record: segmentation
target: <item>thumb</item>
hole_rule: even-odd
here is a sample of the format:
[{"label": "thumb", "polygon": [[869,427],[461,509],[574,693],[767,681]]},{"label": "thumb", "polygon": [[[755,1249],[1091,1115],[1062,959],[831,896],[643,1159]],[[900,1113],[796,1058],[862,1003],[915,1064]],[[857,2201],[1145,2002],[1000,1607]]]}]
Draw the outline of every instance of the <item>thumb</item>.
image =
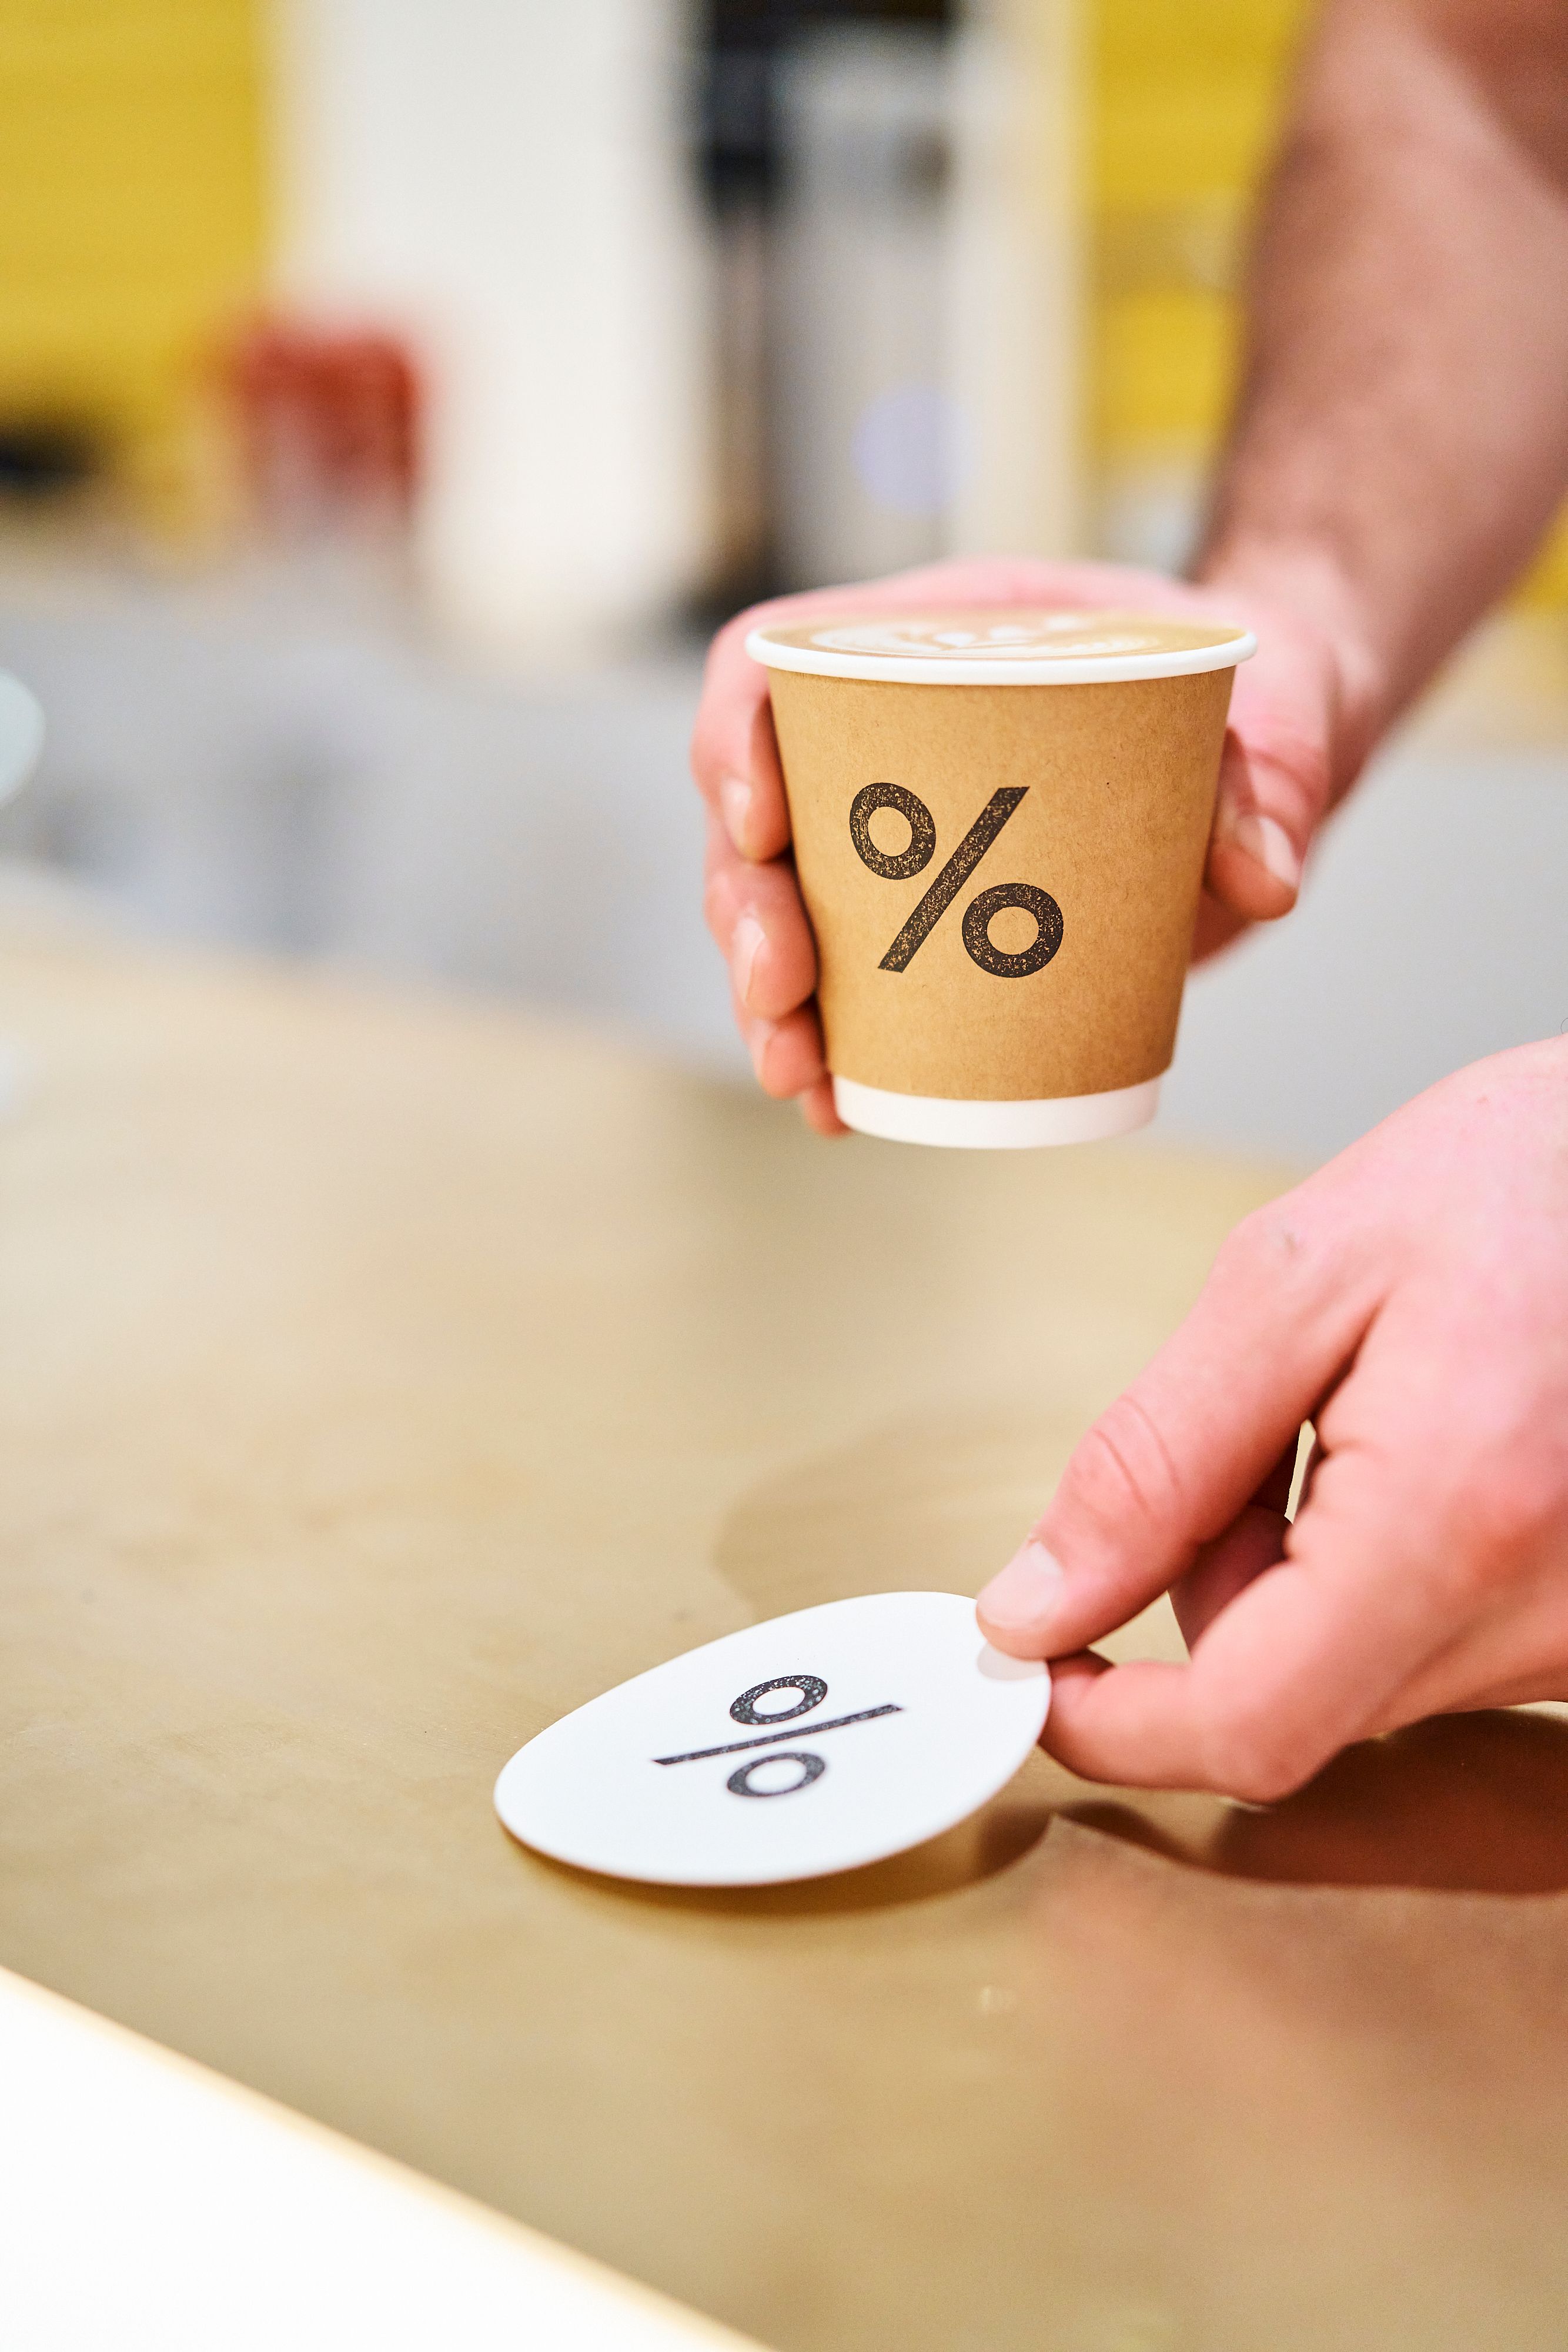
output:
[{"label": "thumb", "polygon": [[1145,1371],[1092,1426],[1075,1450],[1051,1504],[1017,1554],[981,1593],[977,1608],[982,1629],[997,1648],[1021,1657],[1060,1656],[1079,1651],[1124,1622],[1194,1568],[1202,1548],[1226,1534],[1251,1498],[1271,1486],[1304,1422],[1354,1352],[1377,1303],[1375,1287],[1331,1243],[1305,1244],[1301,1195],[1289,1195],[1245,1222],[1226,1243],[1197,1306]]},{"label": "thumb", "polygon": [[1229,730],[1226,738],[1205,876],[1206,894],[1233,918],[1242,922],[1275,919],[1293,908],[1300,892],[1306,855],[1316,824],[1315,794],[1302,788],[1305,782],[1280,759]]},{"label": "thumb", "polygon": [[[1236,676],[1205,880],[1208,902],[1229,918],[1249,921],[1275,919],[1294,906],[1311,843],[1327,813],[1352,785],[1387,711],[1381,670],[1342,599],[1300,581],[1290,600],[1239,593],[1230,601],[1258,634],[1259,652]],[[1212,574],[1207,585],[1214,594],[1224,593],[1221,579]]]},{"label": "thumb", "polygon": [[1205,880],[1207,894],[1232,915],[1249,920],[1273,920],[1295,906],[1309,846],[1331,799],[1331,749],[1337,696],[1333,665],[1325,645],[1313,631],[1276,625],[1236,682],[1222,760]]}]

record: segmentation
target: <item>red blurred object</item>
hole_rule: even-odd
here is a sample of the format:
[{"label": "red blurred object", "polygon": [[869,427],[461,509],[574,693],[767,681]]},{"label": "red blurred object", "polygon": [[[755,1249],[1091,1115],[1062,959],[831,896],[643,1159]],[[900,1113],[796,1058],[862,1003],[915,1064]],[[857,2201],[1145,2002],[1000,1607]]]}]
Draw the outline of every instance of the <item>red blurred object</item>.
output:
[{"label": "red blurred object", "polygon": [[307,529],[360,518],[405,519],[419,488],[423,391],[419,372],[409,352],[392,336],[376,331],[334,331],[284,322],[264,322],[249,330],[232,349],[227,372],[238,415],[246,470],[258,511],[267,523]]}]

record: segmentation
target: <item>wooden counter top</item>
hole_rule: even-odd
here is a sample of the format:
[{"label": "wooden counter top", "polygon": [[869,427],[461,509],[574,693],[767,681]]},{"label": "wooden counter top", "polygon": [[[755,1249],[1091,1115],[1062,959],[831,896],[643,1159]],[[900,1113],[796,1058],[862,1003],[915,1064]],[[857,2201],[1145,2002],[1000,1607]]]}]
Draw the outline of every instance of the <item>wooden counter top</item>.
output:
[{"label": "wooden counter top", "polygon": [[18,922],[0,959],[0,1022],[29,1075],[0,1137],[1,1961],[788,2352],[1291,2352],[1552,2341],[1568,2308],[1568,1730],[1542,1715],[1466,1718],[1358,1752],[1270,1813],[1087,1789],[1039,1757],[977,1820],[915,1855],[816,1886],[724,1896],[640,1892],[550,1866],[508,1842],[489,1807],[498,1765],[553,1717],[642,1667],[754,1619],[852,1591],[979,1587],[1039,1507],[1077,1433],[1180,1316],[1222,1234],[1279,1177],[1149,1144],[990,1157],[811,1140],[789,1114],[599,1038],[505,1010],[125,947]]}]

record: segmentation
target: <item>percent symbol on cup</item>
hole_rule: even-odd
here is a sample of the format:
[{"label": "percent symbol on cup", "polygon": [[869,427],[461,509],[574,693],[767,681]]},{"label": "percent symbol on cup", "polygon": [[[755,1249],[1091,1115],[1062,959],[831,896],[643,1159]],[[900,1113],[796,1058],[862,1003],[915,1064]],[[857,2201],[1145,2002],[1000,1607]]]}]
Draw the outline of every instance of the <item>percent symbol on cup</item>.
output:
[{"label": "percent symbol on cup", "polygon": [[[1023,978],[1043,968],[1059,950],[1063,934],[1063,915],[1054,898],[1032,885],[1015,881],[977,892],[962,919],[963,943],[973,962],[997,977]],[[858,856],[871,871],[889,881],[910,878],[925,870],[936,850],[936,828],[929,808],[917,795],[898,784],[883,782],[864,786],[855,796],[850,811],[850,834]],[[880,969],[899,973],[904,970],[1026,796],[1029,787],[998,788],[914,909],[880,962]],[[996,915],[1014,908],[1033,917],[1038,935],[1028,948],[1009,954],[991,942],[988,928]],[[882,851],[871,837],[870,819],[882,808],[895,810],[909,824],[911,839],[899,854]]]},{"label": "percent symbol on cup", "polygon": [[[779,1744],[797,1738],[797,1733],[772,1728],[751,1738],[651,1759],[661,1766],[685,1764],[755,1748],[779,1749],[778,1753],[754,1758],[730,1773],[726,1785],[734,1796],[762,1799],[795,1793],[819,1780],[827,1769],[824,1758],[799,1749],[781,1749]],[[827,1697],[828,1685],[819,1675],[791,1673],[752,1685],[731,1703],[728,1712],[735,1722],[750,1726],[792,1722],[818,1708]],[[889,1702],[810,1726],[811,1738],[903,1711],[897,1704]],[[754,1777],[767,1766],[798,1765],[800,1777],[774,1785],[758,1785]],[[758,1701],[772,1692],[793,1688],[800,1696],[793,1706],[758,1711]]]}]

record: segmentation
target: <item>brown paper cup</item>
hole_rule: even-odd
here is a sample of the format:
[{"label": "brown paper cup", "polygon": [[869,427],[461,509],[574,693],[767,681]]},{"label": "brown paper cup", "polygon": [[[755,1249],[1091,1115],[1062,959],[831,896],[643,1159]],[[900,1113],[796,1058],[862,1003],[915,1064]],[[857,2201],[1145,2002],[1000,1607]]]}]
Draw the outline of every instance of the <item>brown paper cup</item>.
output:
[{"label": "brown paper cup", "polygon": [[847,1125],[895,1139],[989,1148],[1084,1140],[1126,1131],[1152,1118],[1172,1056],[1210,824],[1234,666],[1256,648],[1244,630],[1137,615],[1001,612],[831,620],[754,631],[747,650],[768,668],[802,892],[819,947],[819,998],[837,1107]]}]

